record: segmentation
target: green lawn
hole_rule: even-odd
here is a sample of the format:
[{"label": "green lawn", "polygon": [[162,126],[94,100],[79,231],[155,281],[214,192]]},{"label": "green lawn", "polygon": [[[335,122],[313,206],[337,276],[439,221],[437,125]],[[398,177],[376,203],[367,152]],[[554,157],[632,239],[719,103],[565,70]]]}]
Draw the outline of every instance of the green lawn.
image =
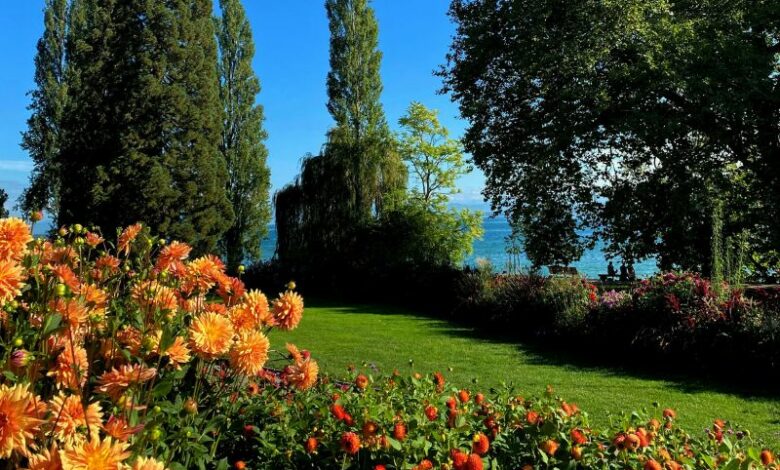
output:
[{"label": "green lawn", "polygon": [[[714,418],[726,419],[750,429],[755,438],[776,448],[780,446],[780,397],[754,396],[743,392],[723,391],[724,387],[679,378],[642,376],[625,371],[579,364],[574,360],[515,343],[486,339],[471,329],[385,307],[368,306],[334,307],[318,305],[307,308],[299,328],[291,333],[272,332],[272,343],[279,346],[287,340],[309,350],[318,361],[323,371],[332,375],[342,375],[349,363],[357,366],[374,365],[387,374],[396,368],[403,372],[416,371],[423,373],[441,370],[451,383],[486,390],[504,381],[514,383],[524,395],[537,395],[542,393],[546,385],[552,385],[558,394],[587,411],[595,424],[606,423],[608,413],[652,407],[654,402],[677,409],[680,423],[693,432],[709,426]],[[739,371],[729,371],[735,382],[739,382]]]}]

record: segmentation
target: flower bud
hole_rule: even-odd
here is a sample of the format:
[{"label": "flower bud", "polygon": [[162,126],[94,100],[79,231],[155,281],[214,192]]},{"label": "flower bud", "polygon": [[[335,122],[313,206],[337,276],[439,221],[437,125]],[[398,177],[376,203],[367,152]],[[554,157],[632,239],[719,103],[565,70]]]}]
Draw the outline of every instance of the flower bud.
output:
[{"label": "flower bud", "polygon": [[21,337],[17,337],[16,339],[15,337],[13,344],[15,347],[19,347],[23,346],[24,342],[22,338]]},{"label": "flower bud", "polygon": [[[27,351],[23,349],[20,349],[13,352],[11,358],[11,362],[14,367],[20,368],[24,367],[28,365],[31,359],[31,354]],[[22,340],[19,337],[18,340]]]},{"label": "flower bud", "polygon": [[244,273],[246,269],[244,265],[239,265],[238,268],[238,272],[242,274]]},{"label": "flower bud", "polygon": [[194,415],[198,413],[198,406],[196,401],[192,398],[188,398],[184,403],[184,409],[187,414]]},{"label": "flower bud", "polygon": [[39,210],[35,211],[31,211],[29,215],[29,217],[32,222],[38,222],[42,220],[43,218],[43,212]]},{"label": "flower bud", "polygon": [[290,281],[289,283],[288,281],[287,288],[289,290],[295,290],[296,288],[296,284],[294,281]]},{"label": "flower bud", "polygon": [[55,288],[55,292],[58,297],[62,297],[65,296],[66,292],[66,287],[64,284],[60,283],[58,284],[57,284]]}]

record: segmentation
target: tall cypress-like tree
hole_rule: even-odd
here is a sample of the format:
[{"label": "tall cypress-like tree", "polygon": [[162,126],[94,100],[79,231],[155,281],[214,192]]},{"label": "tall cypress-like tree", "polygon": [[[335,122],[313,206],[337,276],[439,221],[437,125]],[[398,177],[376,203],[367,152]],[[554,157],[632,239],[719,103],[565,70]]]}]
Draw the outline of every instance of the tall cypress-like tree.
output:
[{"label": "tall cypress-like tree", "polygon": [[78,24],[74,27],[68,51],[73,83],[63,123],[63,145],[59,156],[61,171],[61,206],[58,223],[95,223],[108,230],[142,220],[158,233],[190,242],[199,251],[213,250],[233,220],[232,210],[225,194],[227,175],[224,159],[219,151],[221,114],[217,68],[217,49],[210,0],[192,0],[175,2],[102,0],[82,0]]},{"label": "tall cypress-like tree", "polygon": [[22,148],[28,151],[34,164],[34,168],[30,178],[30,183],[21,196],[20,201],[22,208],[28,211],[45,208],[56,212],[57,206],[59,177],[56,157],[60,148],[61,137],[60,126],[67,98],[66,73],[66,41],[68,33],[69,0],[46,0],[44,11],[44,32],[37,45],[37,53],[35,59],[35,89],[30,94],[32,99],[29,109],[33,112],[28,121],[28,127],[23,135]]},{"label": "tall cypress-like tree", "polygon": [[267,233],[271,214],[269,197],[270,183],[270,173],[266,163],[268,153],[264,143],[267,135],[262,126],[264,117],[262,106],[256,104],[256,97],[261,89],[259,80],[251,67],[255,50],[251,28],[240,0],[220,0],[222,15],[216,22],[219,51],[220,94],[223,113],[221,151],[226,161],[228,174],[227,194],[235,214],[234,223],[222,238],[221,247],[227,259],[228,269],[235,270],[246,258],[255,261],[260,257],[260,242]]},{"label": "tall cypress-like tree", "polygon": [[4,189],[0,189],[0,218],[3,218],[8,216],[8,212],[5,208],[5,203],[7,202],[8,196]]},{"label": "tall cypress-like tree", "polygon": [[381,208],[382,196],[405,182],[404,167],[399,156],[394,152],[392,140],[380,99],[383,88],[380,73],[382,54],[378,49],[378,23],[368,0],[326,0],[326,8],[331,36],[330,43],[330,60],[331,70],[327,76],[328,109],[335,121],[335,127],[329,132],[326,152],[328,157],[339,161],[345,173],[345,183],[350,193],[349,205],[353,216],[358,219],[368,219],[374,210]]}]

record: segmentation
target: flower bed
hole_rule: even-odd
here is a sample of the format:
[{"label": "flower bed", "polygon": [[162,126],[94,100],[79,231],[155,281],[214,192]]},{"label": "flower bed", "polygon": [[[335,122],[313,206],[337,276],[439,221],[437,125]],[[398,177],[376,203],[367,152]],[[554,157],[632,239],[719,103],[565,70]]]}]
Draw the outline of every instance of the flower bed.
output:
[{"label": "flower bed", "polygon": [[[677,427],[672,410],[621,415],[605,430],[591,427],[586,413],[547,390],[540,398],[522,398],[509,387],[486,394],[449,387],[441,374],[379,377],[353,372],[346,384],[318,376],[318,366],[309,352],[288,343],[282,351],[273,350],[266,336],[270,329],[291,330],[299,324],[304,302],[291,286],[271,302],[260,291],[246,290],[241,280],[227,275],[221,262],[212,256],[190,258],[190,246],[153,237],[138,224],[119,232],[115,247],[96,232],[77,225],[63,229],[53,241],[33,240],[28,226],[18,218],[0,221],[0,340],[3,358],[0,385],[0,465],[8,468],[59,469],[306,468],[440,469],[471,470],[486,468],[747,468],[760,465],[775,467],[773,452],[752,447],[749,433],[716,419],[708,432],[692,435]],[[598,299],[589,285],[565,282],[540,294],[539,299],[553,294],[567,314],[561,317],[561,328],[571,328]]]}]

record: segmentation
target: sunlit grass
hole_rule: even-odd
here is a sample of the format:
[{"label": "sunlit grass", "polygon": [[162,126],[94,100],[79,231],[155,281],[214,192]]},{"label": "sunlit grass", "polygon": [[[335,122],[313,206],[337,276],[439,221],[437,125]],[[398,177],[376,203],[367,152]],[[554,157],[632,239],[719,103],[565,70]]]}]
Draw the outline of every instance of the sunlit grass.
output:
[{"label": "sunlit grass", "polygon": [[[522,394],[539,395],[549,383],[564,398],[580,405],[597,425],[607,423],[608,414],[653,407],[653,403],[677,409],[680,423],[693,432],[698,432],[711,425],[713,418],[725,419],[751,430],[755,438],[776,447],[780,444],[780,397],[752,396],[731,391],[721,391],[719,386],[675,377],[644,376],[630,372],[600,367],[584,366],[564,357],[512,342],[487,339],[470,329],[384,307],[364,306],[343,307],[309,306],[299,328],[291,333],[272,333],[274,345],[286,340],[310,350],[325,373],[343,375],[348,365],[375,367],[388,374],[397,369],[403,372],[417,371],[423,373],[441,370],[451,383],[486,390],[505,381],[514,383]],[[736,384],[740,379],[739,371],[723,371],[733,377]]]}]

